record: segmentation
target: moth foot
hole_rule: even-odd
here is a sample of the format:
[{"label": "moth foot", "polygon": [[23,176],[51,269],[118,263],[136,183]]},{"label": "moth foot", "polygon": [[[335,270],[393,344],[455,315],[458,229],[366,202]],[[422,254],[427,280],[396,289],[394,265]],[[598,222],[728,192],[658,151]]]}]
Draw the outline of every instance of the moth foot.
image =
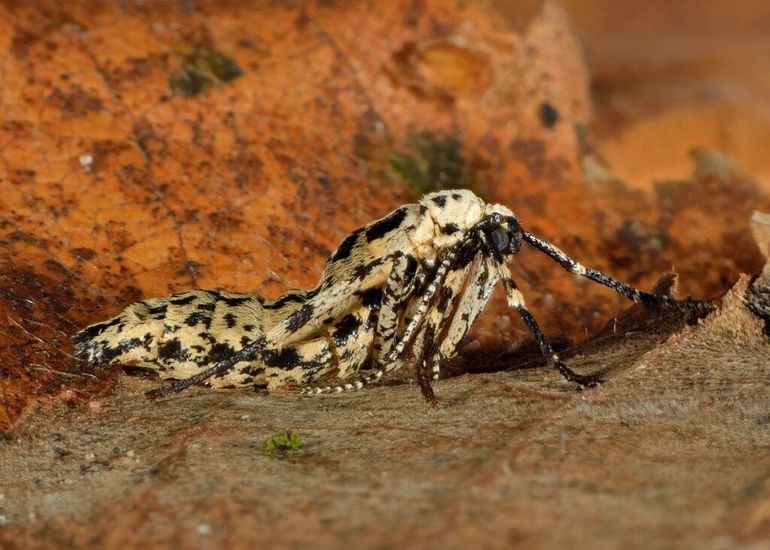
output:
[{"label": "moth foot", "polygon": [[439,409],[443,407],[443,403],[442,403],[441,399],[434,395],[428,397],[426,395],[425,399],[427,406],[432,409]]},{"label": "moth foot", "polygon": [[569,381],[577,383],[580,387],[582,389],[594,388],[599,386],[605,382],[603,378],[597,375],[582,375],[575,373],[571,373],[573,374],[569,377]]},{"label": "moth foot", "polygon": [[161,387],[145,392],[145,398],[152,401],[155,401],[166,396],[173,391],[167,386],[161,386]]}]

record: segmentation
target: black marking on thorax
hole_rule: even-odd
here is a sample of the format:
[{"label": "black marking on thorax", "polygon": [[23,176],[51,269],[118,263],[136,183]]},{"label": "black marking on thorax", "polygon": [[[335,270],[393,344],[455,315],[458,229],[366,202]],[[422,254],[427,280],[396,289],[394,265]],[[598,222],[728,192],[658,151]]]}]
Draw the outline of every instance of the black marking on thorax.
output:
[{"label": "black marking on thorax", "polygon": [[479,246],[476,241],[470,240],[464,245],[463,245],[458,253],[454,263],[450,268],[455,271],[464,269],[475,259],[479,252]]},{"label": "black marking on thorax", "polygon": [[440,208],[441,208],[445,207],[447,199],[448,198],[444,195],[440,195],[431,198],[431,201]]},{"label": "black marking on thorax", "polygon": [[441,231],[445,234],[450,235],[460,231],[460,230],[459,226],[455,223],[449,223],[442,227],[441,226]]},{"label": "black marking on thorax", "polygon": [[358,240],[359,236],[363,230],[362,229],[358,229],[347,236],[339,246],[330,259],[330,261],[334,262],[348,258],[351,254]]},{"label": "black marking on thorax", "polygon": [[452,288],[448,287],[444,287],[440,292],[439,298],[436,307],[439,312],[444,313],[451,301],[454,294]]},{"label": "black marking on thorax", "polygon": [[416,274],[418,265],[418,261],[415,257],[411,255],[407,255],[407,264],[404,271],[403,276],[403,280],[404,284],[408,284],[412,281]]},{"label": "black marking on thorax", "polygon": [[367,241],[370,242],[383,237],[389,233],[397,229],[405,219],[407,214],[407,209],[405,206],[394,211],[384,218],[366,227],[365,229]]}]

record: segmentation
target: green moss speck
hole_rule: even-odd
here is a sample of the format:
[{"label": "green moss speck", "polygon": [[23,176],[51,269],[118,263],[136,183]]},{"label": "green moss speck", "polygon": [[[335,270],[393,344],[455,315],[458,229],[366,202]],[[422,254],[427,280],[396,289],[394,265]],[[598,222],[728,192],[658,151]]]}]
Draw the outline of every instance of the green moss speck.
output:
[{"label": "green moss speck", "polygon": [[451,136],[443,136],[424,131],[413,134],[408,141],[410,152],[406,153],[394,153],[388,158],[388,163],[392,171],[419,194],[423,194],[443,189],[458,188],[471,188],[473,181],[473,172],[463,156],[459,140]]},{"label": "green moss speck", "polygon": [[286,431],[286,432],[275,434],[264,441],[261,448],[263,452],[276,455],[284,455],[290,452],[301,450],[303,442],[300,436],[296,432],[290,431]]},{"label": "green moss speck", "polygon": [[240,76],[244,73],[234,60],[226,56],[217,50],[209,47],[198,47],[184,57],[181,68],[169,77],[169,84],[172,92],[176,95],[184,97],[194,97],[216,84],[227,83]]}]

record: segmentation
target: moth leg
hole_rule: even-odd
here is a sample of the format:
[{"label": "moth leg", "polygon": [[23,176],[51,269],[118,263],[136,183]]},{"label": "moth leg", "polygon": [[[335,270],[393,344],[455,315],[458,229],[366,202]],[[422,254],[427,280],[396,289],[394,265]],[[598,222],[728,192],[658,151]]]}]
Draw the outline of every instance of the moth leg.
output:
[{"label": "moth leg", "polygon": [[[384,289],[372,288],[358,292],[361,300],[361,307],[337,322],[332,335],[336,353],[335,357],[338,364],[338,376],[343,379],[358,372],[363,365],[371,359],[376,372],[381,369],[379,360],[392,347],[398,327],[403,306],[408,297],[419,285],[423,275],[418,269],[418,262],[411,256],[400,253],[394,255],[391,270]],[[330,387],[335,391],[355,390],[363,386],[355,380]],[[304,393],[319,393],[317,386],[303,389]],[[355,332],[352,338],[347,339],[350,332]]]},{"label": "moth leg", "polygon": [[567,366],[553,349],[550,343],[540,329],[534,318],[525,306],[521,305],[515,308],[539,345],[544,356],[549,365],[557,369],[566,380],[576,383],[584,387],[596,387],[604,381],[601,377],[593,375],[582,375],[575,372]]},{"label": "moth leg", "polygon": [[713,311],[717,306],[716,302],[709,300],[675,300],[665,295],[659,295],[647,293],[601,272],[584,266],[557,247],[536,235],[523,231],[523,239],[528,243],[548,256],[567,271],[608,287],[636,302],[640,302],[649,307],[675,307],[679,309],[705,313]]},{"label": "moth leg", "polygon": [[497,270],[490,267],[489,260],[477,258],[469,275],[462,296],[458,302],[451,320],[444,333],[431,361],[432,367],[432,378],[435,380],[439,378],[441,361],[453,357],[457,352],[462,342],[488,302],[495,287],[499,281],[499,276]]},{"label": "moth leg", "polygon": [[279,347],[303,340],[322,329],[325,321],[329,319],[337,319],[353,309],[363,293],[367,290],[380,288],[389,277],[385,270],[389,265],[402,260],[404,252],[398,251],[355,268],[347,279],[336,281],[334,285],[323,288],[308,298],[288,315],[267,331],[266,338],[274,346]]},{"label": "moth leg", "polygon": [[440,402],[433,391],[431,375],[440,358],[438,350],[437,335],[440,328],[440,319],[434,317],[427,320],[415,339],[413,347],[414,352],[413,357],[413,361],[416,378],[422,394],[428,404],[434,405]]},{"label": "moth leg", "polygon": [[423,358],[417,362],[417,379],[421,389],[422,394],[426,401],[430,405],[437,405],[439,401],[438,397],[436,397],[432,387],[427,358]]},{"label": "moth leg", "polygon": [[178,380],[174,380],[165,385],[153,390],[146,392],[145,395],[148,399],[156,399],[167,396],[173,393],[177,393],[193,385],[203,382],[212,377],[225,373],[234,367],[238,363],[244,361],[253,361],[266,345],[266,339],[263,337],[256,340],[229,357],[202,371],[194,375],[184,379]]},{"label": "moth leg", "polygon": [[584,387],[595,387],[604,381],[597,376],[579,374],[570,369],[561,359],[542,332],[533,316],[525,306],[523,297],[511,275],[506,264],[495,264],[499,270],[504,284],[509,305],[515,309],[537,342],[548,364],[559,371],[566,380],[576,383]]},{"label": "moth leg", "polygon": [[403,255],[394,259],[393,265],[382,294],[376,328],[376,336],[373,351],[373,359],[376,370],[383,367],[383,359],[387,356],[395,342],[395,337],[400,323],[406,299],[421,285],[424,274],[418,270],[418,263],[413,256]]},{"label": "moth leg", "polygon": [[[352,385],[351,389],[359,389],[364,386],[380,380],[387,370],[393,370],[388,367],[397,361],[423,322],[435,296],[439,288],[443,285],[449,269],[454,263],[461,247],[467,244],[467,240],[463,240],[447,251],[438,264],[427,286],[419,297],[411,317],[406,325],[394,342],[389,351],[385,356],[381,367],[372,373],[349,383],[345,386]],[[338,386],[319,387],[309,388],[304,393],[325,394],[345,391],[348,387]]]},{"label": "moth leg", "polygon": [[485,264],[481,254],[473,249],[467,261],[458,261],[452,268],[446,277],[443,285],[423,325],[413,343],[413,352],[416,376],[424,397],[431,404],[437,403],[431,384],[432,377],[440,369],[440,363],[444,356],[441,351],[446,340],[451,334],[455,319],[460,315],[460,306],[468,301],[469,296],[476,291],[474,281]]},{"label": "moth leg", "polygon": [[430,372],[428,362],[433,357],[436,347],[435,340],[437,336],[438,327],[440,320],[433,307],[427,319],[415,338],[412,346],[413,356],[413,362],[415,375],[422,394],[426,401],[430,404],[436,404],[438,400],[434,393],[431,382]]},{"label": "moth leg", "polygon": [[[430,282],[422,295],[420,295],[413,315],[386,357],[384,361],[386,365],[398,358],[404,350],[406,346],[410,343],[415,332],[423,322],[435,296],[439,288],[444,285],[449,269],[454,263],[461,246],[455,246],[446,253],[439,264]],[[461,241],[461,245],[465,245],[465,241]]]},{"label": "moth leg", "polygon": [[363,305],[339,321],[329,333],[329,337],[332,348],[337,378],[344,379],[356,375],[360,370],[370,359],[374,343],[376,339],[376,327],[378,312],[376,308]]}]

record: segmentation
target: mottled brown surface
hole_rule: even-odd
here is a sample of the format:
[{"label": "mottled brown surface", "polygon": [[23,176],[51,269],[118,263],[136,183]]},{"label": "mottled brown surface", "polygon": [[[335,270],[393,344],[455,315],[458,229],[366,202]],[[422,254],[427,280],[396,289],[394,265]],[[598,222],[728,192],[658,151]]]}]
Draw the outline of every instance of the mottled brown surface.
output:
[{"label": "mottled brown surface", "polygon": [[[579,178],[574,124],[585,121],[589,108],[586,73],[562,11],[553,5],[532,21],[525,32],[515,33],[492,11],[437,2],[406,9],[408,2],[379,4],[375,18],[368,6],[213,3],[122,5],[82,2],[72,4],[12,2],[0,6],[0,69],[2,76],[0,178],[0,276],[6,290],[0,309],[10,323],[0,336],[5,426],[19,416],[31,394],[54,395],[62,388],[80,387],[75,378],[52,376],[40,381],[39,371],[28,372],[27,353],[45,357],[34,361],[56,371],[74,370],[65,336],[84,324],[109,317],[134,300],[198,286],[260,291],[273,297],[290,288],[313,286],[326,257],[349,231],[416,197],[415,191],[387,168],[395,152],[409,153],[410,137],[421,131],[452,138],[481,192],[509,203],[537,188],[536,209],[553,203],[554,214],[566,214],[568,204],[580,204]],[[236,61],[243,75],[190,98],[172,94],[180,73],[198,52],[214,50]],[[551,97],[561,120],[554,128],[543,128],[537,109]],[[35,348],[21,356],[14,349],[31,344]],[[556,236],[558,222],[542,226]],[[581,206],[574,213],[586,221],[587,210]],[[48,297],[44,304],[34,301],[40,291]],[[48,330],[63,332],[53,341]]]},{"label": "mottled brown surface", "polygon": [[[246,543],[389,546],[404,544],[436,546],[583,543],[588,547],[762,544],[770,537],[767,345],[752,318],[734,302],[729,312],[657,348],[670,326],[648,319],[623,339],[612,333],[579,349],[573,364],[610,373],[611,383],[595,392],[578,392],[544,369],[469,375],[439,384],[445,408],[427,411],[415,387],[396,386],[322,400],[196,390],[152,406],[139,396],[155,384],[89,368],[72,360],[69,337],[79,326],[111,316],[132,301],[197,286],[260,291],[270,296],[314,284],[326,256],[347,232],[416,197],[414,184],[391,169],[391,160],[417,154],[425,132],[449,151],[445,168],[486,198],[513,207],[524,224],[594,266],[648,289],[664,271],[679,271],[680,295],[720,295],[744,273],[759,273],[764,261],[748,230],[751,210],[770,211],[768,37],[770,15],[764,2],[711,0],[695,8],[663,0],[644,3],[565,1],[576,32],[558,3],[508,0],[485,6],[432,1],[364,3],[179,2],[166,4],[7,2],[0,4],[0,426],[13,429],[0,452],[1,542],[21,546]],[[546,332],[579,341],[608,322],[624,300],[568,275],[530,251],[523,252],[513,271]],[[502,366],[491,350],[509,348],[523,332],[496,295],[458,371],[492,372]],[[276,460],[258,452],[264,438],[289,427],[307,440],[303,454]],[[217,73],[200,94],[181,97],[179,74]],[[242,74],[226,78],[204,62],[220,54],[236,62]],[[537,355],[521,348],[503,357],[519,366],[538,366]]]},{"label": "mottled brown surface", "polygon": [[[43,405],[0,450],[0,483],[5,521],[0,541],[11,546],[65,546],[134,547],[140,544],[238,546],[250,541],[273,547],[331,547],[341,544],[359,547],[504,547],[514,543],[540,548],[578,544],[583,547],[723,547],[765,542],[770,535],[768,403],[770,348],[761,336],[761,324],[731,295],[722,312],[659,346],[664,337],[649,330],[613,339],[573,363],[587,370],[613,366],[611,381],[598,390],[576,392],[555,373],[542,369],[462,376],[437,384],[444,405],[428,410],[415,386],[392,386],[349,395],[313,398],[234,391],[195,390],[150,406],[138,395],[151,384],[124,377],[113,394],[78,408],[55,403]],[[260,452],[264,439],[287,428],[297,431],[306,442],[301,452],[281,458]]]},{"label": "mottled brown surface", "polygon": [[[456,143],[463,180],[486,198],[510,205],[530,230],[541,232],[585,262],[641,286],[651,286],[657,274],[674,266],[681,274],[682,294],[705,296],[724,291],[741,272],[756,272],[762,264],[746,225],[750,209],[768,207],[768,192],[739,171],[723,167],[717,154],[701,151],[692,177],[639,189],[618,180],[600,156],[614,141],[595,142],[587,131],[591,109],[586,68],[563,11],[554,3],[521,12],[527,15],[513,21],[487,9],[443,3],[380,3],[374,18],[368,6],[208,4],[130,7],[86,2],[65,7],[42,3],[6,3],[0,7],[0,61],[3,81],[0,168],[0,273],[3,289],[0,311],[9,324],[0,336],[0,358],[4,363],[2,424],[9,425],[23,410],[31,395],[56,395],[62,390],[103,391],[104,383],[54,374],[84,368],[72,363],[66,336],[85,324],[108,317],[132,301],[197,286],[260,291],[273,297],[290,288],[313,286],[326,256],[348,231],[417,196],[413,188],[387,167],[396,154],[409,155],[417,133],[430,132],[441,143]],[[522,253],[514,271],[546,330],[580,338],[602,325],[623,299],[572,278],[529,250]],[[241,75],[228,82],[220,81],[194,97],[175,96],[178,76],[198,53],[216,51],[236,62]],[[497,343],[521,331],[496,298],[478,333]]]}]

